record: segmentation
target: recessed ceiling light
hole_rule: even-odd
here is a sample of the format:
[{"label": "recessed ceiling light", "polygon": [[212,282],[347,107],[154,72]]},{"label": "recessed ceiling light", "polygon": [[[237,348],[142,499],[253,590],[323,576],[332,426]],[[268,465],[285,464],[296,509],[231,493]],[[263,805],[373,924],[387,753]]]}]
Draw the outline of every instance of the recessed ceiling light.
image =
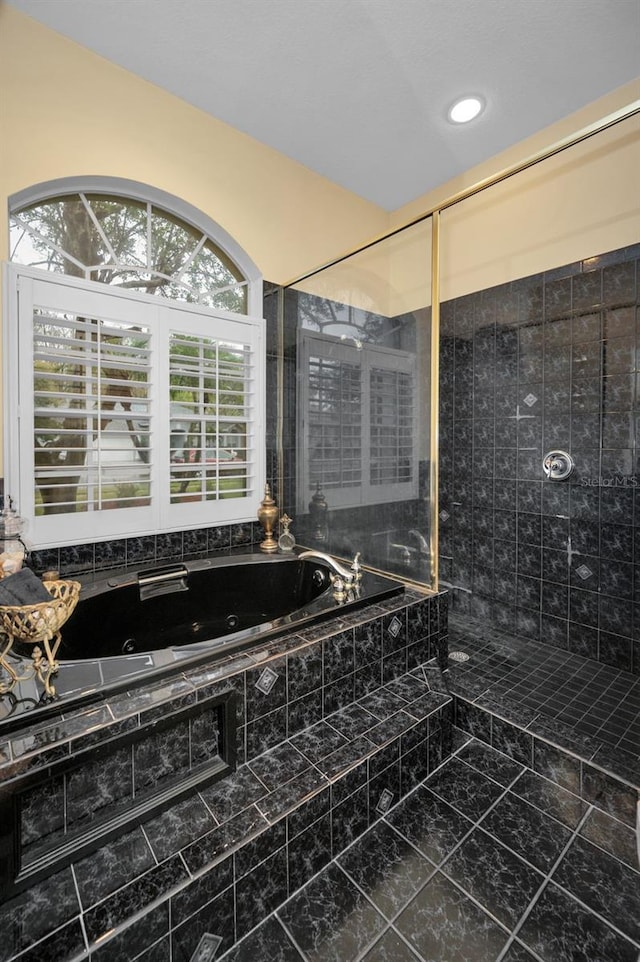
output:
[{"label": "recessed ceiling light", "polygon": [[447,116],[451,122],[460,124],[469,122],[479,115],[484,107],[484,102],[479,96],[467,96],[457,100],[449,109]]}]

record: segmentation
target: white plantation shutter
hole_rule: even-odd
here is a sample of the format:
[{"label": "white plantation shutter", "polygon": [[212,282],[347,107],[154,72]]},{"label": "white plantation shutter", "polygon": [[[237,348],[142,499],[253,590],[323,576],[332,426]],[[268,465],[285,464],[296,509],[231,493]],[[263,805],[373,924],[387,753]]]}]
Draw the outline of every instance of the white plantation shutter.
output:
[{"label": "white plantation shutter", "polygon": [[256,374],[254,353],[249,343],[233,343],[206,337],[172,332],[170,340],[169,364],[171,437],[176,441],[171,450],[171,502],[175,504],[194,499],[194,495],[205,501],[216,501],[250,496],[256,488],[255,459],[252,455],[252,437],[255,432],[257,416]]},{"label": "white plantation shutter", "polygon": [[60,513],[102,510],[129,507],[133,501],[132,486],[136,488],[137,499],[150,501],[151,453],[149,445],[150,329],[33,306],[33,442],[35,486],[40,502],[55,506]]},{"label": "white plantation shutter", "polygon": [[326,491],[345,488],[360,488],[362,484],[362,400],[361,369],[357,358],[341,357],[326,357],[311,353],[307,360],[306,374],[308,378],[307,420],[309,441],[308,448],[308,474]]},{"label": "white plantation shutter", "polygon": [[418,497],[418,466],[415,357],[406,352],[305,331],[302,335],[299,354],[301,401],[298,412],[298,463],[299,467],[298,510],[304,510],[318,483],[331,507],[390,502]]},{"label": "white plantation shutter", "polygon": [[401,498],[400,489],[405,486],[411,487],[417,484],[417,463],[415,379],[413,360],[410,355],[386,353],[383,358],[374,356],[369,366],[369,426],[370,448],[369,481],[372,488],[391,492],[396,491]]},{"label": "white plantation shutter", "polygon": [[11,306],[18,320],[7,325],[5,359],[8,394],[6,489],[17,499],[20,513],[31,520],[29,537],[37,547],[254,519],[264,485],[264,343],[263,320],[150,298],[71,278],[45,277],[25,268],[8,269]]}]

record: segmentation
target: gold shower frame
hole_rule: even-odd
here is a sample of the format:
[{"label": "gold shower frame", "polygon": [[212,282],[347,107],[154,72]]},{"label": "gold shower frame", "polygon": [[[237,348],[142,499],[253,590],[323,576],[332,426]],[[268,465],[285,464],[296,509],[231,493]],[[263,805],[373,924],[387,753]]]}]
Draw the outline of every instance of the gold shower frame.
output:
[{"label": "gold shower frame", "polygon": [[[292,287],[422,222],[431,218],[431,344],[430,449],[430,555],[431,590],[438,590],[439,577],[438,564],[439,523],[438,512],[439,390],[440,286],[440,217],[444,211],[593,137],[640,113],[640,100],[636,100],[619,109],[540,150],[521,161],[505,168],[453,194],[438,204],[395,228],[284,284],[283,289]],[[284,298],[280,297],[278,313],[277,430],[276,440],[278,467],[278,503],[284,503],[283,479],[284,475],[283,426],[284,398]],[[413,583],[417,587],[423,589],[424,583]]]}]

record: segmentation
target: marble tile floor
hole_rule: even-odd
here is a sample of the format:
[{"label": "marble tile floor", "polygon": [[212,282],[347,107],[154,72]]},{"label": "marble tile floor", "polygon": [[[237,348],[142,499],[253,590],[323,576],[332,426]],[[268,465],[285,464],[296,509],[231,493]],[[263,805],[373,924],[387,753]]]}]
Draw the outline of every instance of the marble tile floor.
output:
[{"label": "marble tile floor", "polygon": [[456,753],[262,923],[221,958],[225,962],[591,962],[637,962],[640,958],[640,877],[634,832],[627,826],[480,741],[457,732]]}]

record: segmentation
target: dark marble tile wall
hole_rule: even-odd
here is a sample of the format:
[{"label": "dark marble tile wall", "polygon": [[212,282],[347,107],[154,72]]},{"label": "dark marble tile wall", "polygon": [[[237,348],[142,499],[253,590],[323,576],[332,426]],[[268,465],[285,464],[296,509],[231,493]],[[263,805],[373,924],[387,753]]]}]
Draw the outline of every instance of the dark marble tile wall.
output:
[{"label": "dark marble tile wall", "polygon": [[[452,585],[452,608],[480,617],[535,643],[539,640],[625,670],[640,673],[640,328],[638,263],[640,244],[446,302],[441,311],[440,537],[441,579]],[[554,448],[570,452],[575,461],[575,473],[565,482],[546,481],[542,468],[543,455]]]},{"label": "dark marble tile wall", "polygon": [[[6,902],[0,910],[0,927],[6,935],[0,946],[0,960],[51,962],[88,958],[104,960],[168,957],[189,959],[207,932],[230,946],[354,840],[450,753],[451,698],[445,691],[440,670],[447,662],[447,597],[407,593],[300,635],[286,636],[222,664],[196,668],[180,678],[114,697],[110,704],[34,725],[0,745],[0,771],[6,790],[59,758],[109,739],[122,721],[162,719],[171,708],[201,702],[232,688],[238,695],[238,754],[242,763],[236,774],[181,801],[141,827],[131,825],[125,834]],[[126,930],[100,946],[106,934],[124,925]]]},{"label": "dark marble tile wall", "polygon": [[112,568],[129,567],[143,567],[177,561],[202,558],[215,552],[257,545],[265,536],[261,526],[257,521],[245,523],[173,532],[169,533],[31,551],[28,564],[39,574],[49,569],[58,570],[63,577],[91,574]]}]

